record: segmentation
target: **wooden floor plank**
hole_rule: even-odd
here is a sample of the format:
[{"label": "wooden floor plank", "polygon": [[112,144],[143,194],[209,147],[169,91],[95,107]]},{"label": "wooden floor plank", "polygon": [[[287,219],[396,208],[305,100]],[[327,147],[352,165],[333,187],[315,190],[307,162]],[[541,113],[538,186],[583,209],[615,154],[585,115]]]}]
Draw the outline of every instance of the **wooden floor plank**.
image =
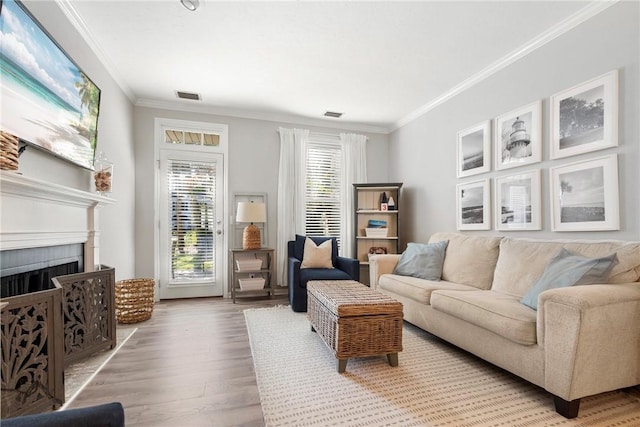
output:
[{"label": "wooden floor plank", "polygon": [[243,301],[236,304],[220,298],[205,298],[163,301],[155,305],[152,318],[136,325],[138,330],[92,381],[68,407],[75,408],[116,401],[121,402],[125,409],[125,419],[127,427],[198,426],[239,426],[256,427],[264,425],[249,342],[243,312],[246,308],[265,307],[287,304],[286,298]]}]

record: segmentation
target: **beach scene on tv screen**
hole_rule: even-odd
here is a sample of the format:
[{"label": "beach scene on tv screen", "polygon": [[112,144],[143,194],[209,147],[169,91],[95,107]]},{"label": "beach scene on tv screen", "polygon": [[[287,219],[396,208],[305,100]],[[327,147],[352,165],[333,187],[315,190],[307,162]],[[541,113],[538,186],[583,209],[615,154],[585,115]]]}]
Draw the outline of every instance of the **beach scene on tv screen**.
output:
[{"label": "beach scene on tv screen", "polygon": [[96,144],[100,90],[67,56],[22,7],[14,1],[3,1],[0,13],[0,68],[2,72],[0,87],[2,94],[2,113],[0,117],[0,128],[32,144],[48,150],[85,168],[92,169]]}]

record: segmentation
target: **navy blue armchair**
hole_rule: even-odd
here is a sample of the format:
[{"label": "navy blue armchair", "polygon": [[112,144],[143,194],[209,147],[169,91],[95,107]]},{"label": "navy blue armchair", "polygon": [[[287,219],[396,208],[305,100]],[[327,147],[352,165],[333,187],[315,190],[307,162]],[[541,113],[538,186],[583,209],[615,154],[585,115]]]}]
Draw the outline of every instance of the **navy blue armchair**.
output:
[{"label": "navy blue armchair", "polygon": [[124,410],[122,404],[118,402],[104,404],[82,408],[69,409],[39,414],[21,416],[13,418],[2,419],[0,423],[3,427],[125,427],[125,419]]},{"label": "navy blue armchair", "polygon": [[332,238],[332,257],[333,269],[325,268],[300,268],[304,253],[305,236],[296,235],[296,240],[288,242],[288,288],[289,300],[293,311],[300,312],[307,312],[307,282],[311,280],[354,280],[359,281],[359,276],[360,272],[359,261],[355,259],[338,256],[337,242],[335,238],[329,237],[309,237],[318,245],[327,240]]}]

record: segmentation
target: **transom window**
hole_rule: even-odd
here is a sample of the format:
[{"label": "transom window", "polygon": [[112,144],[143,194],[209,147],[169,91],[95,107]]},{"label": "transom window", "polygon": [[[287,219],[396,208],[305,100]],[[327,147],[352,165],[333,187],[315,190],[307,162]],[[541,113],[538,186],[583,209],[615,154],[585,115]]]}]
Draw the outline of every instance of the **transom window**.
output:
[{"label": "transom window", "polygon": [[194,145],[216,147],[220,145],[220,135],[207,133],[188,131],[169,129],[164,130],[164,139],[165,143],[175,145],[177,144]]}]

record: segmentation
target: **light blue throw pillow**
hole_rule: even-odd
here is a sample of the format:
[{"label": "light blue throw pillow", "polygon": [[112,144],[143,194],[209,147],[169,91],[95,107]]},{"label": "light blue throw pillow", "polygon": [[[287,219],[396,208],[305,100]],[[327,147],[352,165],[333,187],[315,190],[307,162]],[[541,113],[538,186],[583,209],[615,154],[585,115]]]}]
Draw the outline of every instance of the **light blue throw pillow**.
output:
[{"label": "light blue throw pillow", "polygon": [[546,290],[572,286],[605,283],[611,270],[617,263],[617,255],[615,254],[600,258],[589,258],[574,254],[563,248],[550,262],[546,267],[540,278],[536,281],[532,287],[523,297],[520,302],[525,305],[537,310],[538,298],[539,294]]},{"label": "light blue throw pillow", "polygon": [[415,277],[435,281],[439,281],[441,278],[446,248],[448,244],[448,240],[439,242],[426,244],[416,243],[408,243],[407,249],[403,253],[392,274]]}]

